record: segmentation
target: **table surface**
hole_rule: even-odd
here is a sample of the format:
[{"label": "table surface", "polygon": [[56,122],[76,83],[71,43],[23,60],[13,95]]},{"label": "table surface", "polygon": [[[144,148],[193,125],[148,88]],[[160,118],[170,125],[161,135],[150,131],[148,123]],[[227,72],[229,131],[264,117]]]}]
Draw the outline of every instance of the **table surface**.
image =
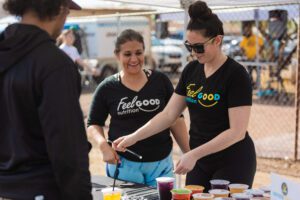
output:
[{"label": "table surface", "polygon": [[[133,197],[143,197],[148,200],[157,200],[159,199],[157,191],[157,189],[152,187],[147,186],[140,184],[122,181],[120,180],[116,180],[116,187],[121,188],[123,191],[123,195],[130,197],[133,199]],[[113,179],[109,177],[103,176],[92,176],[92,184],[93,190],[92,188],[93,198],[95,200],[103,200],[102,196],[101,189],[108,187],[111,187],[113,183]]]}]

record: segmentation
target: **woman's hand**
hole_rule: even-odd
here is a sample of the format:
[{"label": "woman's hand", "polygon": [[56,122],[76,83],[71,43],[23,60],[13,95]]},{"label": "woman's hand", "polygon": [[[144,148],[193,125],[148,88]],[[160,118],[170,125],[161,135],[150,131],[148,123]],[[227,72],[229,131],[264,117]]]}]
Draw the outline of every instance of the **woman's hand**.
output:
[{"label": "woman's hand", "polygon": [[106,142],[105,142],[100,145],[100,149],[102,156],[103,161],[108,163],[111,164],[115,164],[119,161],[119,157],[115,150]]},{"label": "woman's hand", "polygon": [[117,139],[113,142],[113,147],[115,150],[125,152],[127,147],[131,146],[137,142],[135,135],[131,134],[130,135],[124,136]]},{"label": "woman's hand", "polygon": [[174,170],[174,173],[181,174],[185,174],[193,169],[195,165],[197,160],[198,160],[196,156],[193,155],[193,151],[188,151],[190,152],[185,153],[180,159],[177,163]]}]

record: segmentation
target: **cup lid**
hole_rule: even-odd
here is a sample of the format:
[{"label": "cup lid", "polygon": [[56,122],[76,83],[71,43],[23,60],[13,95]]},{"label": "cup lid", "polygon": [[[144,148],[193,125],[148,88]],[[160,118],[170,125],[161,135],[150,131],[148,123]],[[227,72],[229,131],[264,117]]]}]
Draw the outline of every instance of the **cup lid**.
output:
[{"label": "cup lid", "polygon": [[112,193],[116,192],[120,193],[121,192],[122,194],[122,189],[115,187],[113,192],[113,188],[111,187],[107,187],[109,188],[104,188],[100,191],[103,193]]},{"label": "cup lid", "polygon": [[192,190],[204,190],[204,187],[200,185],[186,185],[184,188]]},{"label": "cup lid", "polygon": [[259,189],[249,189],[245,190],[246,195],[247,194],[256,195],[263,195],[264,193],[264,191]]},{"label": "cup lid", "polygon": [[205,193],[196,193],[192,195],[194,199],[195,198],[200,198],[198,199],[205,198],[212,198],[215,196],[213,194]]},{"label": "cup lid", "polygon": [[155,179],[157,180],[155,181],[160,182],[174,182],[175,178],[173,177],[159,177]]},{"label": "cup lid", "polygon": [[254,197],[250,194],[242,193],[235,193],[230,195],[234,198],[238,198],[245,199]]},{"label": "cup lid", "polygon": [[229,191],[228,190],[220,189],[212,189],[208,191],[210,192],[208,193],[213,194],[221,194],[219,195],[225,194],[229,194]]},{"label": "cup lid", "polygon": [[192,191],[188,189],[182,188],[178,188],[180,189],[173,189],[172,188],[171,193],[178,194],[188,194],[192,193]]},{"label": "cup lid", "polygon": [[212,184],[223,185],[228,185],[230,182],[226,180],[218,179],[214,179],[210,180],[211,185]]},{"label": "cup lid", "polygon": [[248,189],[249,186],[246,184],[242,184],[237,183],[233,184],[229,184],[229,188],[235,188]]}]

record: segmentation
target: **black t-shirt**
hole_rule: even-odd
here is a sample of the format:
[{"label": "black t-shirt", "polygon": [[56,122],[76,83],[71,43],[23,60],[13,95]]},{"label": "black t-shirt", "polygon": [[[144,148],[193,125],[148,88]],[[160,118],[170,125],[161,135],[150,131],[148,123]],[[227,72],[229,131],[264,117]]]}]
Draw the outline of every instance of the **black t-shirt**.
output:
[{"label": "black t-shirt", "polygon": [[[164,109],[172,94],[174,89],[169,79],[164,74],[155,71],[145,70],[148,80],[144,87],[138,92],[131,90],[122,84],[119,73],[105,79],[98,87],[95,92],[90,111],[88,121],[88,125],[96,125],[103,126],[109,114],[111,117],[109,126],[108,137],[112,141],[120,137],[132,133],[149,121],[153,117]],[[170,154],[172,147],[172,141],[169,129],[167,129],[159,133],[144,140],[143,140],[128,148],[143,156],[143,159],[141,160],[131,154],[118,152],[121,155],[130,160],[135,161],[149,162],[161,160]]]},{"label": "black t-shirt", "polygon": [[190,126],[190,144],[192,149],[211,140],[223,131],[229,128],[229,119],[228,108],[247,105],[252,105],[252,91],[250,78],[244,67],[229,57],[224,64],[214,73],[206,79],[204,71],[204,65],[199,63],[198,61],[192,61],[186,66],[183,72],[175,91],[178,94],[187,97],[185,99],[189,110],[191,123]]}]

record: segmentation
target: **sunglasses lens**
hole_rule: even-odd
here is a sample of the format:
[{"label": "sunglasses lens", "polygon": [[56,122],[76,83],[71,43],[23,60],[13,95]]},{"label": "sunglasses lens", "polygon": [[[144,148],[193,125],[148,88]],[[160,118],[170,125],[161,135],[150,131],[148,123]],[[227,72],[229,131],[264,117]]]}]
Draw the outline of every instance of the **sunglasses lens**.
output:
[{"label": "sunglasses lens", "polygon": [[193,50],[197,53],[204,53],[204,45],[195,45],[193,48]]}]

